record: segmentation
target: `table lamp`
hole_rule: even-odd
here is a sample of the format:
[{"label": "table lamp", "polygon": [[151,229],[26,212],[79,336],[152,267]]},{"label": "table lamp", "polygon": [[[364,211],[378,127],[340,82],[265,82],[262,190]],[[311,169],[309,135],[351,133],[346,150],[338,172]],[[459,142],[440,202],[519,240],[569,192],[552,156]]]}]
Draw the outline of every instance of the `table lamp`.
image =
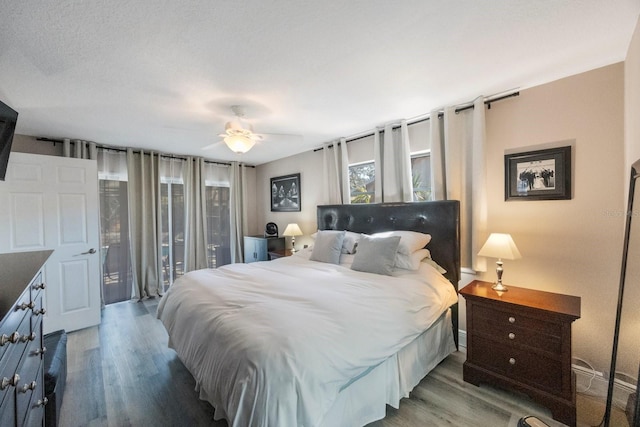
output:
[{"label": "table lamp", "polygon": [[291,236],[292,244],[292,252],[296,252],[295,245],[295,236],[298,236],[303,235],[302,231],[296,223],[289,223],[284,231],[283,236]]},{"label": "table lamp", "polygon": [[491,288],[497,291],[502,292],[508,291],[507,287],[502,284],[503,264],[502,259],[506,259],[511,260],[520,259],[521,255],[512,238],[509,234],[495,233],[491,233],[485,244],[483,246],[478,253],[479,256],[495,258],[498,258],[496,271],[497,275],[497,281]]}]

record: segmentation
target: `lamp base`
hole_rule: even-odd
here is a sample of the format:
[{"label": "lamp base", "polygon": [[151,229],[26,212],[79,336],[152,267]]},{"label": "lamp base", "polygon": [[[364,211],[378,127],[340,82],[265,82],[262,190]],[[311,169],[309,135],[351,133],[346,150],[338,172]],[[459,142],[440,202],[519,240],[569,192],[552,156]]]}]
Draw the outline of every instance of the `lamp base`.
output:
[{"label": "lamp base", "polygon": [[492,289],[498,292],[504,292],[508,291],[508,288],[501,283],[503,282],[496,282],[492,287]]},{"label": "lamp base", "polygon": [[496,263],[497,266],[496,271],[497,277],[497,281],[492,287],[492,289],[498,292],[505,292],[509,289],[508,288],[502,284],[503,264],[502,260],[498,259]]}]

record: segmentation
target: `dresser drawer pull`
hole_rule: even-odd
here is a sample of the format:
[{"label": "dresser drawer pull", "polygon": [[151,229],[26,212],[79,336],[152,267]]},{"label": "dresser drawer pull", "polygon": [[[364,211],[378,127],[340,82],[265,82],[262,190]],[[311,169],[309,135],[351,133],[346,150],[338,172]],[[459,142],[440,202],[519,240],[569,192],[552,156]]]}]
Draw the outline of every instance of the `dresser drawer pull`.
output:
[{"label": "dresser drawer pull", "polygon": [[35,350],[34,350],[33,354],[36,355],[44,354],[47,350],[46,347],[43,346],[41,349],[39,348]]},{"label": "dresser drawer pull", "polygon": [[513,324],[513,322],[514,324],[516,320],[515,317],[511,316],[508,319],[509,323]]},{"label": "dresser drawer pull", "polygon": [[31,383],[25,383],[22,388],[19,389],[20,392],[25,393],[30,390],[34,390],[37,386],[37,385],[36,381],[32,381]]},{"label": "dresser drawer pull", "polygon": [[39,399],[36,404],[36,406],[45,406],[48,402],[48,398],[46,397],[42,398],[44,399]]},{"label": "dresser drawer pull", "polygon": [[44,282],[39,284],[35,284],[31,287],[35,290],[44,289],[46,288],[46,284]]},{"label": "dresser drawer pull", "polygon": [[17,310],[23,310],[32,309],[35,307],[35,303],[32,301],[28,302],[30,303],[23,303],[17,306],[16,309]]},{"label": "dresser drawer pull", "polygon": [[33,331],[32,333],[28,335],[24,335],[21,337],[21,341],[24,342],[30,341],[34,341],[36,337],[36,335]]},{"label": "dresser drawer pull", "polygon": [[515,365],[516,363],[516,362],[515,358],[511,358],[510,357],[509,362],[511,365]]},{"label": "dresser drawer pull", "polygon": [[508,338],[512,340],[515,339],[515,334],[513,333],[509,333],[508,336]]},{"label": "dresser drawer pull", "polygon": [[20,335],[17,331],[8,336],[6,334],[2,334],[0,337],[0,346],[4,346],[8,343],[17,343],[21,339]]},{"label": "dresser drawer pull", "polygon": [[37,309],[33,310],[34,315],[44,315],[46,313],[46,309],[44,308],[40,308],[42,309]]},{"label": "dresser drawer pull", "polygon": [[13,386],[15,387],[18,383],[20,379],[20,377],[18,374],[14,374],[11,378],[8,378],[4,377],[0,383],[0,390],[4,390],[9,386]]}]

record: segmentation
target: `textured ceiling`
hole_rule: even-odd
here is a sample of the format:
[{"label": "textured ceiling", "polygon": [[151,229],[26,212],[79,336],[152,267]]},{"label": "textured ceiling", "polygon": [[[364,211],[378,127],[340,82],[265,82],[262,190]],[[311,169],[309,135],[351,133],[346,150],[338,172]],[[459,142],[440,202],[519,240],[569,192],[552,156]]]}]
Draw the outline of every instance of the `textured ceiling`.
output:
[{"label": "textured ceiling", "polygon": [[[352,135],[393,120],[418,116],[443,105],[465,102],[479,95],[488,95],[538,84],[624,60],[640,10],[638,0],[471,0],[443,1],[427,0],[273,1],[168,0],[18,1],[0,0],[0,99],[20,112],[17,133],[36,136],[77,138],[109,145],[126,146],[259,164],[311,149],[339,137]],[[243,156],[236,155],[221,144],[206,152],[201,148],[217,141],[226,121],[232,118],[231,105],[246,105],[246,117],[258,133],[296,134],[300,137],[269,137]]]}]

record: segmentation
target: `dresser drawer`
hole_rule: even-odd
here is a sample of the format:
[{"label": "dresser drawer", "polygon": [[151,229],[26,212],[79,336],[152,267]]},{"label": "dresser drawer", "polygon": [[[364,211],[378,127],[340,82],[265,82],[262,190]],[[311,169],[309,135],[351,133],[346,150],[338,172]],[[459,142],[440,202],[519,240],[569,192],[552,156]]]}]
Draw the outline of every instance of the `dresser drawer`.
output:
[{"label": "dresser drawer", "polygon": [[554,394],[559,394],[562,390],[562,377],[563,373],[562,364],[557,360],[510,346],[488,339],[474,341],[473,358],[470,362],[494,372],[532,386],[539,389],[543,389]]},{"label": "dresser drawer", "polygon": [[[16,302],[16,303],[11,306],[10,310],[6,315],[0,331],[0,360],[4,359],[4,354],[16,344],[6,341],[13,333],[18,332],[21,336],[25,333],[24,329],[17,329],[19,328],[27,313],[31,313],[30,307],[31,299],[29,290],[25,290],[20,296]],[[30,333],[29,327],[27,327],[26,334]],[[1,337],[4,335],[4,339]]]},{"label": "dresser drawer", "polygon": [[518,345],[526,347],[533,351],[539,350],[553,354],[560,354],[562,350],[562,325],[560,324],[530,317],[516,311],[505,311],[480,305],[473,304],[472,312],[474,327],[474,334],[499,341],[506,345]]},{"label": "dresser drawer", "polygon": [[[23,337],[30,335],[30,321],[28,317],[22,314],[21,320],[23,321],[12,331],[18,333],[20,337],[16,343],[7,342],[5,345],[5,351],[0,361],[0,372],[2,372],[0,379],[12,377],[18,368],[19,364],[27,346],[27,342],[24,341]],[[4,401],[5,397],[9,394],[14,393],[16,387],[10,386],[0,391],[0,403]]]},{"label": "dresser drawer", "polygon": [[43,388],[41,374],[43,360],[42,349],[42,329],[41,331],[42,322],[38,322],[34,333],[36,337],[33,341],[29,341],[24,356],[23,354],[22,363],[17,370],[20,377],[20,381],[16,388],[16,411],[18,419],[21,422],[26,417],[34,391],[38,396],[38,390],[41,396]]},{"label": "dresser drawer", "polygon": [[32,391],[31,401],[29,404],[25,418],[24,427],[42,427],[43,423],[45,409],[44,392],[44,386],[43,369],[41,366],[38,372],[38,376],[36,380],[38,385],[36,389]]}]

